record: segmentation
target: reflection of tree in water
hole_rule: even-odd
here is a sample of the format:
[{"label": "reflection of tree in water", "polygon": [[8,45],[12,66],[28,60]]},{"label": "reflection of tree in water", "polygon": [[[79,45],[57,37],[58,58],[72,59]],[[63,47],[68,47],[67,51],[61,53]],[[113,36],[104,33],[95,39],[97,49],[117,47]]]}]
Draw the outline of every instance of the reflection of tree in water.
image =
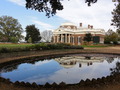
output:
[{"label": "reflection of tree in water", "polygon": [[106,57],[106,61],[109,63],[112,63],[114,61],[114,57],[109,57],[107,59]]},{"label": "reflection of tree in water", "polygon": [[8,65],[2,68],[0,71],[5,72],[9,72],[17,69],[18,65],[19,64],[11,64],[13,65]]},{"label": "reflection of tree in water", "polygon": [[112,75],[116,74],[120,74],[120,62],[116,62],[116,64],[115,68],[110,68],[111,74]]},{"label": "reflection of tree in water", "polygon": [[3,66],[5,67],[0,68],[0,72],[9,72],[15,70],[19,67],[20,64],[26,63],[30,64],[34,64],[38,61],[45,61],[43,60],[33,60],[27,61],[26,60],[12,64],[8,65]]}]

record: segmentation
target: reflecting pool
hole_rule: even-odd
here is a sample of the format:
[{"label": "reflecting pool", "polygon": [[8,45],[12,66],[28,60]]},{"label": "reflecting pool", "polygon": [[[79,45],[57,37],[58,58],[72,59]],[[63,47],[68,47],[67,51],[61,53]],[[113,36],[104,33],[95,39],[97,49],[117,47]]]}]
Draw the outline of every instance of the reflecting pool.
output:
[{"label": "reflecting pool", "polygon": [[18,64],[14,64],[3,67],[0,72],[1,76],[1,77],[8,78],[13,82],[18,81],[30,82],[31,83],[35,82],[38,84],[43,85],[47,82],[49,82],[51,84],[54,82],[58,83],[58,84],[63,81],[64,82],[68,84],[72,84],[79,83],[81,79],[82,80],[86,80],[87,78],[89,79],[96,78],[100,78],[104,76],[107,76],[113,74],[113,69],[116,68],[116,63],[120,63],[120,58],[116,56],[115,57],[99,55],[84,55],[77,54],[73,55],[69,55],[61,57],[50,59],[36,61],[34,60],[31,62],[24,63]]}]

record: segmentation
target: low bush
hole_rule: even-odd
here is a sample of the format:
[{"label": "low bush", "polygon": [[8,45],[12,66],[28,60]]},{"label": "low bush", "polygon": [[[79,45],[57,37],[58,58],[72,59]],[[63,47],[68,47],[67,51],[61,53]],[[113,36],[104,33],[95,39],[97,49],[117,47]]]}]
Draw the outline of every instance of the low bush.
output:
[{"label": "low bush", "polygon": [[29,47],[31,50],[44,50],[48,49],[47,44],[43,43],[39,43],[41,44],[35,44]]},{"label": "low bush", "polygon": [[65,46],[64,49],[84,49],[82,46],[74,45],[70,46]]},{"label": "low bush", "polygon": [[0,51],[2,53],[7,53],[11,51],[6,48],[1,48]]},{"label": "low bush", "polygon": [[72,45],[69,44],[61,43],[58,43],[54,44],[47,44],[48,48],[51,49],[65,49],[65,47],[68,47]]}]

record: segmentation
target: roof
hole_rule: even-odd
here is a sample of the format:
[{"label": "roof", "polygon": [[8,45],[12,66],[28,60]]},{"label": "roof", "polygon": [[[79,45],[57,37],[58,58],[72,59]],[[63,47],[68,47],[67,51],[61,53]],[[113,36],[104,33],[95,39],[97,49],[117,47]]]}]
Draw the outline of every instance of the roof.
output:
[{"label": "roof", "polygon": [[61,26],[77,26],[75,24],[70,22],[65,22],[67,23],[62,23]]}]

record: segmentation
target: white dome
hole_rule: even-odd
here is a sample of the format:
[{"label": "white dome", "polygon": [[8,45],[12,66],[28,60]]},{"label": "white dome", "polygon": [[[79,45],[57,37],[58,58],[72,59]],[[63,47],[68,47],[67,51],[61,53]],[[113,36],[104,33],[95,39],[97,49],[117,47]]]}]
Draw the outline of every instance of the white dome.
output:
[{"label": "white dome", "polygon": [[61,26],[77,26],[75,24],[68,22],[61,24]]}]

